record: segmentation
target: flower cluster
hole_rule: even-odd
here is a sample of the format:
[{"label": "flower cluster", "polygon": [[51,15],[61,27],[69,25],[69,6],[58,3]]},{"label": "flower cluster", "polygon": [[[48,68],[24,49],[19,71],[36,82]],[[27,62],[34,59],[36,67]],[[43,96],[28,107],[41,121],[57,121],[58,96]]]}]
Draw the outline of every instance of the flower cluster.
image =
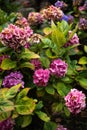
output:
[{"label": "flower cluster", "polygon": [[75,18],[71,15],[65,15],[65,13],[61,19],[62,20],[64,20],[70,24],[73,23],[74,19]]},{"label": "flower cluster", "polygon": [[64,9],[68,6],[67,5],[64,1],[60,1],[58,0],[55,4],[55,6],[59,8]]},{"label": "flower cluster", "polygon": [[30,37],[29,41],[31,44],[35,44],[33,43],[39,44],[41,41],[42,36],[39,34],[35,33]]},{"label": "flower cluster", "polygon": [[55,129],[58,130],[67,130],[67,128],[64,128],[63,125],[57,125],[59,126]]},{"label": "flower cluster", "polygon": [[83,110],[86,106],[86,102],[85,101],[86,97],[84,93],[81,93],[83,92],[76,89],[71,89],[71,91],[67,94],[69,95],[65,96],[65,104],[68,108],[71,113],[77,114],[81,112],[81,110]]},{"label": "flower cluster", "polygon": [[1,122],[0,123],[0,130],[13,130],[14,123],[12,119],[10,118],[9,118],[5,120]]},{"label": "flower cluster", "polygon": [[16,85],[20,83],[22,84],[21,87],[24,88],[24,81],[21,79],[23,79],[23,75],[18,71],[14,71],[16,72],[11,72],[9,75],[5,76],[4,80],[3,78],[3,83],[2,84],[5,88],[9,88]]},{"label": "flower cluster", "polygon": [[43,23],[44,20],[42,15],[39,13],[35,12],[31,12],[30,14],[29,12],[28,19],[29,25],[37,25]]},{"label": "flower cluster", "polygon": [[[65,45],[65,47],[73,45],[79,44],[79,39],[77,34],[75,33],[72,37]],[[70,35],[72,32],[73,31],[69,31],[69,37]]]},{"label": "flower cluster", "polygon": [[55,59],[57,60],[53,60],[53,61],[50,65],[50,69],[49,69],[51,73],[51,75],[55,75],[57,77],[61,77],[65,76],[65,75],[67,72],[67,68],[68,66],[66,62],[65,64],[65,61],[60,60],[62,59]]},{"label": "flower cluster", "polygon": [[47,69],[45,69],[45,70],[41,68],[42,69],[39,69],[34,72],[33,79],[34,84],[36,84],[38,86],[47,86],[48,81],[50,76],[50,71]]},{"label": "flower cluster", "polygon": [[35,68],[35,70],[38,69],[42,68],[41,67],[41,61],[40,63],[39,59],[32,59],[31,62],[33,64]]},{"label": "flower cluster", "polygon": [[79,6],[82,2],[82,0],[73,0],[73,6]]},{"label": "flower cluster", "polygon": [[[9,58],[11,56],[5,55],[1,55],[0,58],[0,65],[5,58]],[[1,71],[2,71],[1,67],[0,70]]]},{"label": "flower cluster", "polygon": [[79,11],[87,11],[87,0],[86,0],[84,4],[84,5],[79,7]]},{"label": "flower cluster", "polygon": [[0,40],[2,41],[2,45],[3,43],[4,45],[14,49],[15,50],[19,48],[20,47],[25,45],[27,41],[27,38],[32,35],[33,31],[29,28],[31,27],[25,27],[24,29],[16,26],[12,24],[9,24],[11,25],[7,25],[9,26],[3,30],[2,31],[0,35]]},{"label": "flower cluster", "polygon": [[54,20],[52,21],[59,20],[62,18],[63,14],[62,10],[61,9],[56,7],[52,5],[50,6],[46,9],[44,9],[42,10],[42,14],[44,18],[44,19],[49,20]]},{"label": "flower cluster", "polygon": [[15,23],[16,25],[23,28],[24,27],[29,26],[29,24],[26,18],[24,17],[20,17]]},{"label": "flower cluster", "polygon": [[84,18],[80,18],[79,25],[79,29],[82,30],[87,30],[87,19]]}]

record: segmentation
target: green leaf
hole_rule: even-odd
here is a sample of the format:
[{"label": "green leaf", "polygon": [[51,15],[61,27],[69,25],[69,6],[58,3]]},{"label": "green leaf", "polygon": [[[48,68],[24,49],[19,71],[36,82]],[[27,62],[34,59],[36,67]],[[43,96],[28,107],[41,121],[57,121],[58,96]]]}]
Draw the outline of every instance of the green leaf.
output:
[{"label": "green leaf", "polygon": [[53,45],[51,40],[47,38],[44,38],[41,40],[44,45],[45,49],[47,47],[51,47],[51,49]]},{"label": "green leaf", "polygon": [[80,64],[84,64],[82,65],[87,64],[87,57],[84,56],[80,58],[78,63]]},{"label": "green leaf", "polygon": [[33,70],[35,69],[33,68],[35,68],[33,64],[29,62],[23,62],[25,63],[21,63],[19,66],[19,68],[29,68]]},{"label": "green leaf", "polygon": [[60,83],[57,83],[56,90],[57,88],[57,91],[60,95],[61,96],[63,97],[66,96],[71,89],[71,86],[67,86],[69,85],[65,86],[67,85],[62,82],[58,82]]},{"label": "green leaf", "polygon": [[64,107],[64,112],[67,117],[71,116],[70,115],[70,111],[66,108],[68,107]]},{"label": "green leaf", "polygon": [[44,125],[44,130],[56,130],[57,126],[57,124],[51,121],[47,122],[45,122]]},{"label": "green leaf", "polygon": [[55,89],[50,85],[49,87],[48,85],[45,89],[48,94],[54,95],[55,91]]},{"label": "green leaf", "polygon": [[0,122],[5,120],[9,118],[11,115],[11,113],[9,112],[4,112],[0,113]]},{"label": "green leaf", "polygon": [[15,104],[16,111],[19,113],[17,114],[23,115],[27,115],[32,114],[34,110],[36,105],[34,100],[30,98],[26,97],[22,98],[21,97],[21,101],[20,99],[16,101],[16,106]]},{"label": "green leaf", "polygon": [[55,112],[61,112],[63,108],[63,104],[61,103],[53,103],[52,106],[52,111]]},{"label": "green leaf", "polygon": [[5,93],[5,97],[6,99],[10,99],[14,98],[19,90],[20,86],[21,88],[21,84],[22,83],[18,84],[17,85],[12,87],[9,89],[8,90],[6,94]]},{"label": "green leaf", "polygon": [[3,79],[0,79],[0,89],[2,84]]},{"label": "green leaf", "polygon": [[52,26],[51,24],[52,28],[52,36],[51,34],[52,38],[52,42],[56,44],[58,49],[60,49],[60,47],[61,47],[66,43],[66,39],[63,33],[63,31],[62,33],[52,21]]},{"label": "green leaf", "polygon": [[29,116],[25,116],[21,117],[22,119],[21,127],[23,128],[26,127],[31,124],[32,120],[32,116],[28,115]]},{"label": "green leaf", "polygon": [[47,49],[46,52],[47,57],[53,59],[57,58],[57,56],[53,54],[51,50],[49,49]]},{"label": "green leaf", "polygon": [[24,49],[26,50],[22,52],[19,57],[21,58],[19,59],[26,59],[30,60],[31,59],[39,58],[41,57],[37,54],[36,54],[33,52],[27,49]]},{"label": "green leaf", "polygon": [[87,54],[87,45],[84,45],[84,50]]},{"label": "green leaf", "polygon": [[47,122],[51,119],[47,116],[47,114],[41,111],[36,111],[38,112],[35,112],[39,118],[45,122]]},{"label": "green leaf", "polygon": [[47,68],[49,67],[50,63],[49,59],[45,57],[41,57],[40,60],[43,66]]},{"label": "green leaf", "polygon": [[48,35],[52,32],[51,28],[47,27],[43,29],[43,32],[47,35]]},{"label": "green leaf", "polygon": [[17,96],[17,100],[21,100],[21,98],[25,98],[23,97],[27,96],[28,92],[29,92],[30,88],[25,88],[19,92]]},{"label": "green leaf", "polygon": [[85,78],[80,78],[82,77],[75,79],[79,82],[80,86],[87,90],[87,79]]},{"label": "green leaf", "polygon": [[35,107],[36,111],[38,108],[38,110],[42,108],[44,106],[42,102],[43,101],[39,101],[36,105],[36,109]]},{"label": "green leaf", "polygon": [[0,114],[7,112],[9,112],[13,110],[14,110],[14,106],[13,102],[9,101],[10,100],[6,100],[2,99],[4,100],[0,101]]},{"label": "green leaf", "polygon": [[6,58],[2,61],[1,65],[1,69],[5,70],[9,70],[15,68],[16,66],[16,61],[13,61],[8,58]]},{"label": "green leaf", "polygon": [[0,53],[2,53],[8,51],[10,49],[7,47],[1,47],[0,49]]},{"label": "green leaf", "polygon": [[7,92],[8,92],[8,88],[4,88],[0,89],[0,101],[4,100],[3,99],[3,97],[4,99]]}]

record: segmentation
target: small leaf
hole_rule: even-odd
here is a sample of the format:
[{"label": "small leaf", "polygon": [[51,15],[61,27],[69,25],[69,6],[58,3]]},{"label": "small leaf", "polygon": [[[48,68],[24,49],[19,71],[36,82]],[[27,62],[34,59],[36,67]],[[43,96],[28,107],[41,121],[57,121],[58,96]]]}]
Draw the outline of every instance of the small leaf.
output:
[{"label": "small leaf", "polygon": [[52,32],[51,28],[47,27],[43,29],[43,32],[47,35],[48,35]]},{"label": "small leaf", "polygon": [[49,122],[45,122],[44,125],[44,130],[56,130],[57,126],[58,125],[54,122],[50,121]]},{"label": "small leaf", "polygon": [[19,57],[21,58],[19,59],[32,59],[39,58],[41,57],[37,54],[27,49],[24,49],[26,50],[22,52]]},{"label": "small leaf", "polygon": [[22,83],[18,84],[17,85],[12,87],[9,89],[8,90],[6,94],[5,93],[5,97],[6,99],[10,99],[14,98],[19,90],[20,86],[21,88],[21,84]]},{"label": "small leaf", "polygon": [[23,62],[25,63],[21,63],[19,67],[20,68],[29,68],[33,70],[34,70],[35,66],[34,68],[34,65],[29,62]]},{"label": "small leaf", "polygon": [[16,61],[13,61],[8,58],[6,58],[2,61],[1,65],[1,69],[5,70],[9,70],[15,68],[16,66]]},{"label": "small leaf", "polygon": [[81,86],[82,87],[87,90],[87,79],[85,78],[77,78],[76,80],[78,81]]},{"label": "small leaf", "polygon": [[6,51],[10,49],[7,47],[1,47],[0,49],[0,53],[6,52]]},{"label": "small leaf", "polygon": [[51,119],[47,116],[47,114],[41,111],[36,111],[38,112],[35,112],[40,119],[46,122],[47,122]]},{"label": "small leaf", "polygon": [[63,108],[63,104],[61,103],[53,103],[52,106],[52,111],[55,112],[61,112]]},{"label": "small leaf", "polygon": [[66,116],[69,117],[70,115],[70,111],[66,108],[68,107],[64,107],[64,111]]},{"label": "small leaf", "polygon": [[84,64],[82,65],[87,64],[87,57],[84,56],[80,58],[78,63],[80,64]]},{"label": "small leaf", "polygon": [[1,113],[0,114],[0,122],[5,120],[9,118],[11,116],[11,112],[3,112]]},{"label": "small leaf", "polygon": [[50,63],[49,59],[45,57],[41,57],[40,60],[43,66],[47,68],[49,67]]},{"label": "small leaf", "polygon": [[53,54],[51,50],[49,49],[47,49],[46,52],[47,57],[53,59],[57,58],[57,56]]},{"label": "small leaf", "polygon": [[22,98],[21,97],[21,101],[20,99],[16,101],[16,106],[15,104],[16,110],[18,113],[18,114],[23,115],[27,115],[32,114],[34,110],[36,105],[34,100],[30,98],[26,97]]},{"label": "small leaf", "polygon": [[17,100],[21,100],[21,98],[25,98],[23,97],[27,96],[28,92],[29,92],[30,88],[25,88],[19,92],[17,96]]},{"label": "small leaf", "polygon": [[36,109],[35,107],[36,111],[38,108],[38,110],[42,108],[43,106],[43,105],[42,101],[39,101],[37,105],[36,103]]},{"label": "small leaf", "polygon": [[47,86],[45,89],[48,94],[54,95],[55,91],[55,89],[51,86]]},{"label": "small leaf", "polygon": [[21,127],[24,128],[28,126],[32,121],[32,116],[28,115],[29,116],[25,116],[21,117],[22,119]]},{"label": "small leaf", "polygon": [[84,50],[87,54],[87,45],[84,45]]}]

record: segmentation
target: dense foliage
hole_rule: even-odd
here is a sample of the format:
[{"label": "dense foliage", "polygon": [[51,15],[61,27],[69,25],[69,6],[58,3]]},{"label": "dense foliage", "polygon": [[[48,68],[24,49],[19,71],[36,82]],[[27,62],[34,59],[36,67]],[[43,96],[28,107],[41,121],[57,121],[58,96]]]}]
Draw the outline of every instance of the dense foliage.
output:
[{"label": "dense foliage", "polygon": [[55,1],[54,5],[48,5],[43,8],[41,8],[39,12],[30,12],[26,19],[21,13],[13,13],[13,12],[8,15],[9,10],[3,10],[4,8],[0,9],[0,71],[0,130],[17,130],[22,129],[39,130],[43,129],[44,130],[85,130],[87,127],[87,122],[86,124],[87,116],[86,98],[87,92],[87,44],[87,11],[87,1],[75,0],[71,2],[67,0],[63,1]]}]

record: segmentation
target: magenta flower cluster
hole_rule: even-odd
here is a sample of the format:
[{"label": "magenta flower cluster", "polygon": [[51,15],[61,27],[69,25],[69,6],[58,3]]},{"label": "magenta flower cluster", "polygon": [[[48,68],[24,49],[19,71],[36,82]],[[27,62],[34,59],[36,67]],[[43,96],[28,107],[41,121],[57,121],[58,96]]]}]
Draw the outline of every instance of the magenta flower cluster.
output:
[{"label": "magenta flower cluster", "polygon": [[24,81],[21,79],[23,79],[23,75],[18,71],[14,71],[16,72],[11,72],[9,75],[5,76],[4,80],[3,78],[3,84],[2,82],[3,87],[10,88],[13,86],[17,85],[17,84],[21,83],[23,85],[20,87],[24,88]]},{"label": "magenta flower cluster", "polygon": [[0,123],[0,130],[13,130],[14,123],[12,119],[10,118],[9,118],[5,120],[1,122]]},{"label": "magenta flower cluster", "polygon": [[[79,44],[79,39],[77,34],[75,33],[71,39],[65,44],[65,48],[66,47],[73,45]],[[69,37],[70,35],[72,32],[73,31],[69,31]]]},{"label": "magenta flower cluster", "polygon": [[63,125],[57,125],[59,126],[55,129],[58,130],[67,130],[67,128],[64,128]]},{"label": "magenta flower cluster", "polygon": [[41,68],[41,63],[39,59],[32,59],[31,62],[34,66],[35,67],[35,71],[36,70]]},{"label": "magenta flower cluster", "polygon": [[34,84],[36,84],[38,86],[47,86],[48,80],[49,82],[50,75],[50,71],[47,69],[41,69],[43,68],[39,69],[34,72],[33,79]]},{"label": "magenta flower cluster", "polygon": [[83,92],[76,89],[71,89],[71,91],[67,94],[69,95],[65,96],[65,104],[68,108],[71,113],[76,114],[80,113],[82,109],[83,110],[86,106],[86,102],[85,101],[86,97],[84,93],[81,93]]},{"label": "magenta flower cluster", "polygon": [[31,36],[33,32],[30,28],[30,27],[21,28],[16,26],[12,24],[9,24],[11,25],[7,25],[9,26],[3,30],[2,31],[0,35],[0,40],[2,41],[2,45],[3,43],[4,45],[14,49],[15,50],[19,48],[20,47],[25,45],[27,41],[27,38]]},{"label": "magenta flower cluster", "polygon": [[62,59],[55,59],[57,60],[53,60],[53,61],[50,65],[50,69],[49,69],[51,73],[51,75],[53,75],[57,77],[61,77],[65,76],[66,72],[67,74],[67,70],[68,66],[66,62],[65,64],[65,61],[60,60]]}]

